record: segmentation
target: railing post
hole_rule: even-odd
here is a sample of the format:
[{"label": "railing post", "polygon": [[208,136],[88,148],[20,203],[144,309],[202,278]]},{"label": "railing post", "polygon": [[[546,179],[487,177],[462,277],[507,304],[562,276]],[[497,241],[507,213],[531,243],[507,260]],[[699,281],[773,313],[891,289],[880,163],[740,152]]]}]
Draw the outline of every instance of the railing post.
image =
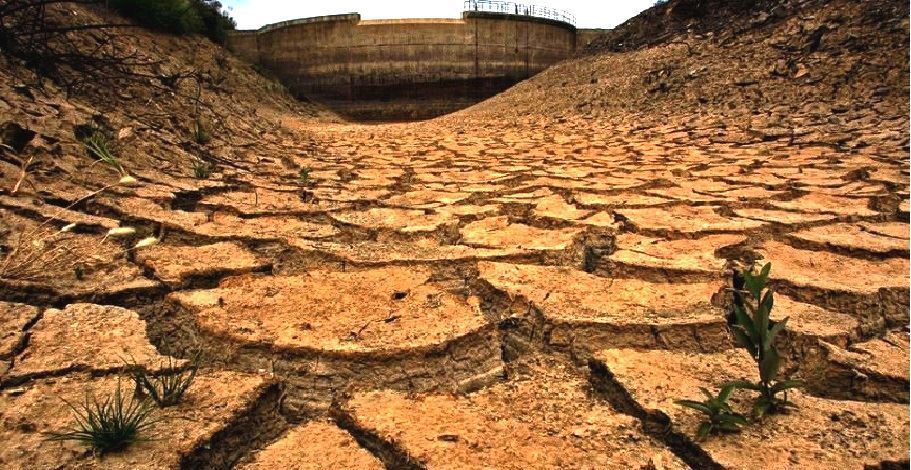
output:
[{"label": "railing post", "polygon": [[464,7],[468,11],[482,11],[529,16],[550,19],[567,23],[573,25],[575,24],[575,16],[568,12],[563,10],[534,5],[522,4],[509,1],[497,0],[465,0]]}]

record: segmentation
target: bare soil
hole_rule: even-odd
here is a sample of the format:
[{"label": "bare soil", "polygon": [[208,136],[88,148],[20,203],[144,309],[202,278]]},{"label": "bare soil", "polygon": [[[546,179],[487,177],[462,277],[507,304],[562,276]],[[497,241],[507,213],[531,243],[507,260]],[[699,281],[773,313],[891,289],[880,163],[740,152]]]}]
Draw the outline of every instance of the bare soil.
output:
[{"label": "bare soil", "polygon": [[[428,121],[378,124],[349,123],[317,104],[294,100],[277,84],[203,38],[165,35],[130,27],[122,47],[142,53],[144,79],[115,86],[91,84],[76,92],[34,75],[23,62],[0,55],[0,118],[5,146],[18,127],[36,132],[22,150],[0,149],[0,442],[0,468],[132,468],[210,469],[373,468],[908,468],[909,273],[908,4],[896,1],[767,0],[742,9],[732,3],[692,18],[693,0],[671,0],[607,34],[586,55],[565,61],[476,106]],[[729,292],[734,269],[772,262],[773,320],[790,319],[779,341],[783,373],[806,384],[788,395],[799,408],[749,424],[741,432],[696,439],[697,412],[673,404],[732,379],[757,380],[757,368],[729,332]],[[75,423],[70,404],[111,393],[119,383],[133,397],[128,361],[160,374],[181,367],[201,353],[201,371],[181,405],[156,411],[149,439],[114,455],[95,455],[84,446],[45,439]],[[134,185],[117,184],[123,175],[89,155],[74,130],[101,126]],[[198,117],[211,125],[211,142],[194,141],[192,127]],[[102,9],[75,7],[62,13],[81,18],[108,18]],[[747,413],[752,391],[737,391],[731,403]],[[167,82],[174,73],[193,70],[203,81]],[[212,175],[197,178],[192,161],[211,163]],[[81,33],[77,39],[91,46],[95,36]]]}]

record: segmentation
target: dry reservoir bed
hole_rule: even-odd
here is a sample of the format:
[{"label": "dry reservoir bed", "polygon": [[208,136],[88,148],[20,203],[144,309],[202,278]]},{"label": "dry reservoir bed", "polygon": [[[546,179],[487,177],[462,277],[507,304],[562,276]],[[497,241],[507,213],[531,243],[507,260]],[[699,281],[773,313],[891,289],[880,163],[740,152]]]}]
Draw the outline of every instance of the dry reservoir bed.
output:
[{"label": "dry reservoir bed", "polygon": [[[458,469],[909,468],[909,183],[906,88],[878,86],[903,72],[883,54],[881,40],[907,36],[907,15],[887,21],[873,2],[796,2],[814,10],[752,24],[738,36],[697,39],[567,61],[468,111],[426,122],[374,125],[303,122],[297,114],[257,104],[240,115],[237,100],[222,94],[226,130],[207,144],[185,143],[172,124],[148,126],[122,116],[111,123],[135,186],[107,185],[121,176],[88,160],[71,130],[100,113],[0,81],[3,100],[25,111],[15,119],[41,131],[32,144],[37,164],[17,194],[0,194],[0,246],[59,247],[44,254],[28,251],[0,276],[0,469],[320,469],[329,468]],[[787,397],[798,407],[748,424],[740,432],[696,438],[702,415],[674,401],[701,398],[700,386],[716,393],[724,380],[757,380],[757,366],[731,334],[733,272],[768,262],[775,298],[771,322],[789,321],[775,341],[782,375],[803,380]],[[135,396],[131,371],[162,378],[191,370],[198,359],[199,372],[180,404],[155,410],[144,440],[120,452],[97,456],[80,443],[47,440],[75,423],[74,410],[89,397]],[[219,162],[206,179],[186,168],[190,149]],[[739,390],[730,397],[732,411],[750,414],[754,392]],[[3,155],[0,188],[12,188],[21,170]]]},{"label": "dry reservoir bed", "polygon": [[[416,145],[436,139],[432,123],[420,126],[366,128],[324,128],[330,151],[362,155],[356,162],[321,162],[304,199],[300,187],[257,176],[240,188],[211,186],[177,208],[166,201],[179,199],[167,184],[153,182],[120,197],[93,200],[94,213],[70,211],[58,216],[94,228],[69,235],[75,245],[93,243],[118,219],[147,232],[165,232],[158,245],[121,257],[116,241],[102,240],[104,263],[88,266],[80,279],[63,270],[5,284],[2,308],[0,431],[7,443],[0,464],[12,468],[747,468],[869,468],[908,465],[908,212],[876,201],[891,177],[872,177],[865,187],[839,178],[871,158],[847,155],[833,168],[824,149],[809,150],[801,160],[773,158],[770,168],[749,170],[753,151],[718,145],[698,163],[679,158],[672,161],[612,149],[646,144],[630,134],[581,163],[570,157],[581,141],[562,142],[551,155],[508,149],[499,136],[479,136],[476,145],[500,153],[497,159],[474,156],[464,140],[446,138],[427,151],[390,150],[402,132]],[[699,387],[753,376],[749,361],[730,334],[728,292],[732,268],[772,261],[770,284],[777,292],[772,320],[790,319],[778,342],[784,373],[806,382],[789,396],[799,407],[734,434],[695,439],[699,415],[672,402],[699,396]],[[97,457],[75,443],[47,442],[45,433],[60,432],[73,418],[65,402],[114,391],[119,380],[129,395],[132,380],[122,373],[127,360],[159,375],[187,367],[200,351],[204,363],[184,402],[162,411],[150,434],[157,437],[116,455]],[[27,228],[47,208],[3,199],[4,215]],[[832,177],[818,187],[812,173],[787,171],[797,165],[824,168]],[[700,180],[673,178],[675,172],[717,166],[718,170]],[[776,182],[751,186],[742,177],[751,171]],[[526,135],[508,135],[517,148],[534,146]],[[740,394],[731,403],[741,411],[750,404]]]}]

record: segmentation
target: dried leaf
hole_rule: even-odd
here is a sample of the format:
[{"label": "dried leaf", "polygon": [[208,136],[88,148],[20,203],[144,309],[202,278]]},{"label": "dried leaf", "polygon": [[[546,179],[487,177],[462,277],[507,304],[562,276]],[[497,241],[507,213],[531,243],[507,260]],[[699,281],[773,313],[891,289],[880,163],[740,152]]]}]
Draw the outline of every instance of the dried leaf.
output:
[{"label": "dried leaf", "polygon": [[140,240],[135,244],[134,249],[139,249],[154,245],[158,243],[159,239],[155,237],[147,237]]},{"label": "dried leaf", "polygon": [[133,134],[133,128],[131,127],[123,127],[125,128],[121,128],[118,132],[118,139],[122,140],[131,137]]},{"label": "dried leaf", "polygon": [[119,185],[130,187],[139,185],[139,181],[134,177],[130,175],[123,175],[118,182]]},{"label": "dried leaf", "polygon": [[120,237],[132,235],[136,233],[136,229],[132,227],[117,227],[109,230],[107,234],[108,237]]}]

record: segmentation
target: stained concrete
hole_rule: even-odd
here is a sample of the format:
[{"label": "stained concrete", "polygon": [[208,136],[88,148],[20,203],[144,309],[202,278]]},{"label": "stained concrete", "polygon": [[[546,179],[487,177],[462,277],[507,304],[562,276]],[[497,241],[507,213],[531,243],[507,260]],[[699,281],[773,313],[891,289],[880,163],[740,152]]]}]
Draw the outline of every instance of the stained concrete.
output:
[{"label": "stained concrete", "polygon": [[362,120],[394,120],[432,117],[466,107],[501,91],[572,55],[579,44],[582,48],[599,30],[578,30],[568,23],[535,17],[484,12],[466,11],[460,19],[424,19],[362,20],[357,13],[300,19],[267,25],[255,31],[240,31],[229,34],[227,46],[240,57],[270,69],[296,95],[316,98],[349,117]]}]

